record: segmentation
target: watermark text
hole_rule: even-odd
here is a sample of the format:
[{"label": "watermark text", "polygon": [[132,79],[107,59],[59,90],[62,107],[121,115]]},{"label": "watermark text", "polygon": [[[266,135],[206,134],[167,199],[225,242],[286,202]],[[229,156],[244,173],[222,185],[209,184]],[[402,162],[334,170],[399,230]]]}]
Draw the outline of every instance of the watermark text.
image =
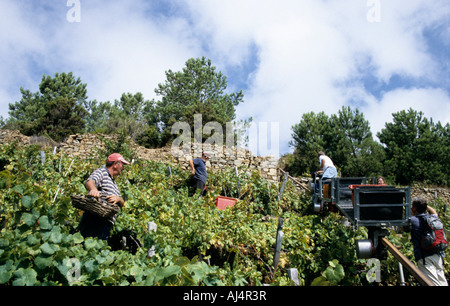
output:
[{"label": "watermark text", "polygon": [[66,6],[71,8],[67,11],[66,18],[66,20],[71,23],[80,23],[81,21],[81,4],[80,0],[68,0]]},{"label": "watermark text", "polygon": [[228,122],[223,125],[216,121],[203,123],[201,113],[194,116],[194,125],[193,130],[189,123],[185,122],[176,122],[171,129],[171,134],[179,136],[173,141],[171,149],[173,156],[178,157],[185,155],[190,155],[193,146],[195,156],[200,156],[202,152],[211,150],[215,147],[222,148],[225,144],[226,155],[238,157],[245,152],[238,150],[234,148],[245,148],[257,155],[268,155],[279,156],[279,122],[261,122],[257,123],[251,122],[244,126],[240,126],[232,122]]},{"label": "watermark text", "polygon": [[368,0],[367,3],[367,7],[369,7],[369,9],[367,13],[367,21],[370,23],[377,23],[381,22],[381,0]]}]

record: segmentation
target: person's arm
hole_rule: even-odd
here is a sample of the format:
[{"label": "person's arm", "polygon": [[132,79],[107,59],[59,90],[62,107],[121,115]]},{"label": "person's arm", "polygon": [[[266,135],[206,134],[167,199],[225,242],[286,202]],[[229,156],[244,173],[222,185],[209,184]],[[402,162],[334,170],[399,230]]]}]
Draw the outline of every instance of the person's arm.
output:
[{"label": "person's arm", "polygon": [[428,213],[432,215],[437,215],[435,216],[439,217],[435,209],[428,205],[427,208]]},{"label": "person's arm", "polygon": [[124,207],[125,202],[124,201],[120,196],[112,195],[111,196],[107,196],[106,199],[109,203],[116,204],[120,206],[120,207]]},{"label": "person's arm", "polygon": [[[100,193],[97,188],[94,181],[90,179],[88,179],[85,184],[85,186],[89,192],[88,195],[96,198],[100,198]],[[120,196],[114,195],[110,195],[112,196],[107,196],[105,199],[110,203],[119,205],[120,207],[124,207],[125,202],[124,201]]]},{"label": "person's arm", "polygon": [[323,159],[321,159],[321,160],[320,164],[321,162],[320,168],[317,172],[318,174],[322,174],[323,172],[323,170],[322,170],[325,164],[325,160]]},{"label": "person's arm", "polygon": [[93,180],[88,180],[85,185],[86,189],[89,191],[88,195],[93,197],[98,198],[100,197],[100,193],[97,188]]},{"label": "person's arm", "polygon": [[192,174],[192,176],[195,175],[195,171],[194,162],[192,158],[189,162],[189,164],[192,170],[191,176]]}]

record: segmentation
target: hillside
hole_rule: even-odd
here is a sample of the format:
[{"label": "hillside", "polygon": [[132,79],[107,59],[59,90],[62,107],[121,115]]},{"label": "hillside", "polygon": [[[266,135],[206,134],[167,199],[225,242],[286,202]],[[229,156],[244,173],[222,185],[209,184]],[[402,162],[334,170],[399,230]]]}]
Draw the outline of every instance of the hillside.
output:
[{"label": "hillside", "polygon": [[[181,150],[172,152],[172,148],[169,146],[161,148],[150,149],[137,145],[130,137],[123,141],[132,158],[149,161],[161,161],[175,164],[184,169],[188,169],[188,161],[201,155],[202,150],[206,150],[211,154],[211,158],[207,164],[209,171],[220,171],[227,167],[242,167],[247,170],[252,171],[257,170],[264,179],[271,181],[278,181],[277,160],[274,156],[256,156],[248,150],[234,147],[230,148],[219,146],[198,146],[193,143],[188,151]],[[36,145],[44,149],[56,149],[58,153],[80,158],[95,158],[102,154],[106,149],[107,145],[120,146],[119,140],[120,136],[116,135],[96,134],[80,134],[70,135],[65,141],[58,143],[44,137],[31,137],[23,135],[19,131],[2,129],[0,132],[0,144],[9,144],[16,143],[20,146]]]},{"label": "hillside", "polygon": [[[341,216],[331,213],[319,215],[312,214],[309,193],[301,192],[289,181],[280,200],[280,184],[263,179],[258,171],[240,171],[237,179],[234,167],[226,167],[221,171],[209,173],[207,196],[201,198],[190,196],[187,186],[188,173],[175,164],[156,161],[138,161],[129,166],[117,182],[126,200],[126,206],[120,213],[113,230],[114,234],[128,228],[136,233],[142,244],[135,255],[125,251],[113,251],[106,242],[91,238],[83,239],[77,229],[82,213],[71,205],[70,195],[85,194],[84,180],[104,163],[103,159],[94,158],[84,159],[46,152],[46,163],[41,164],[38,147],[28,147],[19,150],[15,144],[0,146],[0,262],[0,284],[15,285],[227,285],[295,285],[288,275],[288,269],[298,269],[299,285],[373,285],[366,280],[367,262],[356,257],[355,239],[365,239],[365,228],[354,229],[344,226]],[[383,263],[383,284],[398,285],[397,261],[389,256]],[[228,196],[238,197],[238,180],[240,187],[240,201],[233,207],[219,212],[215,207],[215,198],[225,190]],[[282,249],[278,266],[274,267],[275,241],[279,217],[284,221]],[[412,248],[407,235],[399,235],[392,231],[389,239],[400,246],[405,255],[412,259]],[[156,232],[148,230],[148,222],[156,224]],[[448,211],[443,213],[441,200],[439,210],[448,219]],[[415,285],[415,281],[408,276],[408,284]],[[167,173],[170,165],[172,176]],[[447,275],[450,268],[446,262]]]}]

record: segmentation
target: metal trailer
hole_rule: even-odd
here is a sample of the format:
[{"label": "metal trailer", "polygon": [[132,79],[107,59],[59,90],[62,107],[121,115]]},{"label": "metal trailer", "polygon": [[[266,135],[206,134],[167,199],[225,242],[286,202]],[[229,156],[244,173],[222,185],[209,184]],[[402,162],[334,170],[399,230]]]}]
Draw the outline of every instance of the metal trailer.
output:
[{"label": "metal trailer", "polygon": [[395,226],[403,227],[410,225],[411,211],[411,195],[409,187],[378,186],[362,185],[352,185],[348,187],[352,192],[352,207],[337,204],[340,211],[348,217],[350,221],[356,226],[375,227],[383,228]]},{"label": "metal trailer", "polygon": [[409,227],[411,222],[411,192],[409,187],[375,186],[350,186],[353,198],[353,209],[346,207],[339,207],[340,211],[356,226],[365,226],[368,230],[368,240],[357,240],[357,252],[359,258],[369,258],[386,259],[388,250],[399,261],[399,269],[401,282],[404,283],[403,272],[403,266],[409,271],[421,285],[428,286],[433,286],[432,282],[404,255],[386,238],[389,234],[387,228],[392,227]]},{"label": "metal trailer", "polygon": [[313,203],[315,212],[320,212],[327,208],[332,211],[338,211],[336,205],[343,207],[352,207],[352,193],[348,186],[353,185],[372,184],[377,181],[375,177],[347,177],[325,178],[323,179],[318,177],[317,173],[315,173],[314,178],[309,187],[313,190]]},{"label": "metal trailer", "polygon": [[357,241],[357,247],[358,257],[363,258],[384,258],[386,255],[386,250],[381,242],[382,239],[389,234],[386,228],[393,227],[409,227],[411,220],[411,193],[409,187],[402,187],[367,185],[354,185],[348,187],[352,192],[352,207],[344,207],[337,205],[342,214],[346,216],[351,223],[357,227],[362,226],[368,228],[368,239]]},{"label": "metal trailer", "polygon": [[409,187],[402,187],[375,185],[375,178],[356,177],[348,178],[319,179],[315,174],[314,180],[310,186],[313,191],[313,201],[315,211],[319,212],[326,209],[341,213],[356,227],[363,226],[368,229],[368,239],[357,241],[356,250],[359,258],[368,258],[385,259],[389,250],[399,262],[400,275],[403,275],[403,265],[423,286],[433,286],[432,282],[407,258],[385,238],[389,235],[388,227],[409,227],[411,222],[411,192]]},{"label": "metal trailer", "polygon": [[411,214],[411,195],[409,187],[400,187],[372,184],[377,180],[373,177],[341,177],[320,179],[315,175],[314,180],[310,186],[313,190],[313,196],[314,210],[317,212],[327,209],[331,211],[342,213],[352,223],[356,226],[376,227],[405,226],[409,225]]}]

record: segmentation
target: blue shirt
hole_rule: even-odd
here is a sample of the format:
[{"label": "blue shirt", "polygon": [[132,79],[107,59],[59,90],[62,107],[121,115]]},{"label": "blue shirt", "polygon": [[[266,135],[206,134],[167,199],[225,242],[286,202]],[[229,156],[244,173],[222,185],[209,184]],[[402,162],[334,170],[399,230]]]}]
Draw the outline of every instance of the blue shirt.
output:
[{"label": "blue shirt", "polygon": [[206,165],[202,158],[197,158],[193,160],[195,171],[194,179],[200,180],[201,181],[206,184],[207,178],[207,174]]}]

